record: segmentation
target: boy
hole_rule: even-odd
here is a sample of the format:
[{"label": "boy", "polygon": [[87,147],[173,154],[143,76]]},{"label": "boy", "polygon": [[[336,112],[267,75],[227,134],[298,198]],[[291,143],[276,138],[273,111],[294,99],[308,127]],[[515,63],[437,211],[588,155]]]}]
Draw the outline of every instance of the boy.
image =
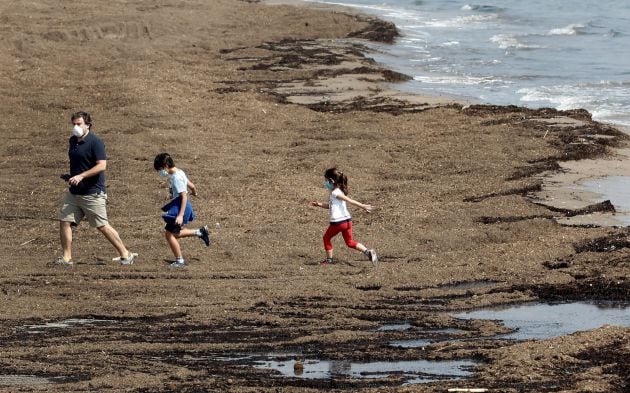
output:
[{"label": "boy", "polygon": [[154,164],[154,169],[159,172],[160,176],[168,177],[171,195],[171,200],[161,208],[165,212],[162,217],[166,223],[165,230],[165,238],[175,257],[175,261],[169,265],[173,268],[183,268],[186,264],[182,254],[178,239],[182,237],[190,237],[195,236],[203,240],[206,246],[210,246],[210,240],[207,225],[195,230],[183,228],[183,226],[189,222],[194,220],[195,216],[191,203],[188,197],[188,188],[193,196],[197,195],[196,188],[194,184],[189,180],[184,172],[176,167],[172,158],[168,153],[160,153],[155,157]]}]

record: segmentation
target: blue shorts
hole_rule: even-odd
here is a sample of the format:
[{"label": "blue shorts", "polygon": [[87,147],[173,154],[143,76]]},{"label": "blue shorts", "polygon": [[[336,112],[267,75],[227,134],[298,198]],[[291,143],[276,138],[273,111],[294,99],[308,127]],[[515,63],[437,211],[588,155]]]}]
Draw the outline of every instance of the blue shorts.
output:
[{"label": "blue shorts", "polygon": [[195,214],[191,204],[189,200],[187,200],[183,217],[183,222],[181,226],[175,223],[175,218],[179,215],[181,204],[181,197],[177,197],[162,207],[161,209],[165,212],[162,216],[163,219],[166,223],[165,230],[171,233],[175,234],[179,234],[182,228],[182,226],[194,220]]}]

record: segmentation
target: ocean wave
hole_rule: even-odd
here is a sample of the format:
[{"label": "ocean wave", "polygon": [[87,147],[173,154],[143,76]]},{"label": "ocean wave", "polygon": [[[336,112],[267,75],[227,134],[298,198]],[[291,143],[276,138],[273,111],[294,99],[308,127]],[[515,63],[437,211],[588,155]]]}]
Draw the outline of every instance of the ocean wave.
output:
[{"label": "ocean wave", "polygon": [[468,11],[489,12],[500,12],[504,10],[504,8],[499,7],[491,5],[465,4],[467,5],[462,6],[461,10]]},{"label": "ocean wave", "polygon": [[614,38],[617,37],[623,36],[625,34],[621,32],[613,29],[610,29],[606,34],[606,36]]},{"label": "ocean wave", "polygon": [[480,24],[493,21],[498,19],[499,15],[497,14],[488,14],[486,15],[476,14],[472,15],[442,20],[431,20],[424,23],[425,26],[441,28],[452,28],[467,27],[471,27],[471,25]]},{"label": "ocean wave", "polygon": [[459,46],[460,44],[460,42],[458,41],[449,41],[441,44],[438,46],[446,47]]},{"label": "ocean wave", "polygon": [[413,80],[428,84],[453,85],[495,85],[499,84],[502,85],[507,82],[503,79],[491,77],[479,77],[463,75],[422,75],[418,76],[414,76]]},{"label": "ocean wave", "polygon": [[620,81],[602,81],[569,85],[543,86],[519,89],[516,93],[521,94],[520,100],[524,102],[545,104],[560,110],[565,110],[581,108],[588,110],[595,120],[624,124],[628,123],[630,119],[628,115],[630,108],[628,104],[630,97],[627,87],[630,82]]},{"label": "ocean wave", "polygon": [[577,24],[571,24],[561,28],[556,28],[551,30],[546,34],[551,36],[558,35],[564,35],[571,36],[575,35],[584,34],[587,26],[583,24],[575,23]]},{"label": "ocean wave", "polygon": [[542,47],[538,45],[531,45],[525,44],[519,41],[515,35],[509,34],[498,34],[491,37],[490,40],[492,42],[498,44],[499,48],[504,49],[538,49]]}]

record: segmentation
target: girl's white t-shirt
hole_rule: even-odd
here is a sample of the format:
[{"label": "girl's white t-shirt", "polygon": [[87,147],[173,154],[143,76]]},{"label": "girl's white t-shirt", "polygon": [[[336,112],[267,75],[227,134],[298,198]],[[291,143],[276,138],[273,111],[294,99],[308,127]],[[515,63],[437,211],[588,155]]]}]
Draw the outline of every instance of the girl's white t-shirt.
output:
[{"label": "girl's white t-shirt", "polygon": [[178,169],[176,172],[170,175],[169,179],[172,198],[176,198],[183,192],[187,192],[187,186],[188,180],[186,175],[183,170]]},{"label": "girl's white t-shirt", "polygon": [[336,188],[330,193],[329,204],[329,208],[330,216],[329,223],[335,223],[350,220],[351,218],[349,211],[348,211],[346,202],[342,200],[337,198],[340,195],[345,195],[341,189]]}]

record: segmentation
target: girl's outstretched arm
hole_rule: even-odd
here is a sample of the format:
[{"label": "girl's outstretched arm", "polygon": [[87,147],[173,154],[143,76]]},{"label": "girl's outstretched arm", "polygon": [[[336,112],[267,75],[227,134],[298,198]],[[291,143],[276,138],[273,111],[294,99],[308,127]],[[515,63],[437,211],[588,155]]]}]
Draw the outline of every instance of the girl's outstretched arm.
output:
[{"label": "girl's outstretched arm", "polygon": [[322,202],[313,201],[309,202],[310,205],[316,207],[320,207],[328,209],[329,207],[329,203],[325,202]]},{"label": "girl's outstretched arm", "polygon": [[363,209],[367,212],[371,212],[373,208],[373,206],[368,204],[364,204],[352,199],[347,196],[342,194],[343,195],[338,195],[337,198],[359,207]]}]

